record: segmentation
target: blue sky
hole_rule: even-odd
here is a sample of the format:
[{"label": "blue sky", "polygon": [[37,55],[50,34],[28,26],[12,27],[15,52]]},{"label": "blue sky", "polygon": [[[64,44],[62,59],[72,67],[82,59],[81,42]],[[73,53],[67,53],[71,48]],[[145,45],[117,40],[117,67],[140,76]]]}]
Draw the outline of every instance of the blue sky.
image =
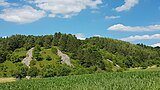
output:
[{"label": "blue sky", "polygon": [[0,37],[13,35],[14,34],[36,35],[40,35],[53,34],[56,32],[69,33],[74,34],[80,39],[93,36],[107,37],[127,41],[133,43],[143,43],[147,45],[160,46],[160,0],[49,0],[11,0],[0,0]]}]

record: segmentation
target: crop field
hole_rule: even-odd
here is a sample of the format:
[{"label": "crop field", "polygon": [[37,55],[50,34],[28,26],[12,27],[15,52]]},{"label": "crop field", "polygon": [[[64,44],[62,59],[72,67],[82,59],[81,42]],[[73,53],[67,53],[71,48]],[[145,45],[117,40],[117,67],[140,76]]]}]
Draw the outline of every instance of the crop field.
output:
[{"label": "crop field", "polygon": [[134,72],[110,73],[105,73],[86,75],[69,76],[63,77],[59,77],[49,78],[39,79],[23,80],[14,82],[6,83],[1,83],[0,86],[0,90],[159,90],[160,88],[160,72],[156,71],[147,71],[143,72]]}]

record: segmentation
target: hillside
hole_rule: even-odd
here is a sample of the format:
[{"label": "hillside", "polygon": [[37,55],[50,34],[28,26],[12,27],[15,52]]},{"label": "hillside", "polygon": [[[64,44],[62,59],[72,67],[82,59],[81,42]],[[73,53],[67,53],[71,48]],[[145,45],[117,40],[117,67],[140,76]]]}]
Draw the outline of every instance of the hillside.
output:
[{"label": "hillside", "polygon": [[[154,48],[141,44],[137,45],[122,41],[109,38],[92,37],[85,40],[81,40],[77,39],[74,35],[69,34],[55,33],[54,35],[36,36],[31,35],[27,36],[23,35],[15,35],[5,38],[0,38],[0,77],[9,77],[14,76],[18,74],[22,75],[24,77],[27,75],[34,77],[38,76],[43,77],[65,76],[70,75],[88,74],[102,72],[106,72],[121,71],[129,69],[127,68],[132,68],[139,67],[146,68],[149,66],[157,65],[158,67],[160,64],[160,51],[159,47]],[[22,61],[26,56],[27,51],[34,47],[33,52],[33,59],[30,63],[30,68],[29,68],[25,65],[21,63]],[[71,59],[71,65],[62,64],[61,57],[59,57],[57,50],[61,50],[63,54],[68,56],[67,57]]]}]

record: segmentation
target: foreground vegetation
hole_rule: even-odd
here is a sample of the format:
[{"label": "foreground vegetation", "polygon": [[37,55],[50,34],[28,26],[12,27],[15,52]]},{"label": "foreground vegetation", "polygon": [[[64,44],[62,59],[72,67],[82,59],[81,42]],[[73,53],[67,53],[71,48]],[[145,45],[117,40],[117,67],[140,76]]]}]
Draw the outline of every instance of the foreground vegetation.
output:
[{"label": "foreground vegetation", "polygon": [[0,90],[159,90],[160,88],[160,72],[156,71],[146,71],[144,72],[123,72],[115,73],[117,72],[111,73],[106,73],[90,74],[73,76],[59,77],[50,78],[38,79],[26,80],[18,81],[10,83],[6,83],[0,84]]}]

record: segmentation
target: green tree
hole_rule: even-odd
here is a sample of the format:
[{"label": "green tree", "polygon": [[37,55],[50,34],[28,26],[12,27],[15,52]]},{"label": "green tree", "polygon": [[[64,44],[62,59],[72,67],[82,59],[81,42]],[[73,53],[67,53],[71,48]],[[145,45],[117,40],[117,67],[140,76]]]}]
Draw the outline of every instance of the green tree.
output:
[{"label": "green tree", "polygon": [[36,45],[33,51],[33,55],[34,59],[39,61],[43,59],[43,58],[40,53],[41,49],[39,45]]},{"label": "green tree", "polygon": [[54,46],[58,46],[59,45],[59,41],[61,37],[62,34],[59,32],[54,34],[53,43]]},{"label": "green tree", "polygon": [[101,54],[98,49],[94,46],[90,45],[86,45],[88,46],[83,46],[82,50],[81,47],[78,52],[78,56],[79,54],[78,59],[80,60],[81,64],[85,66],[86,67],[95,66],[99,66],[101,63],[103,59]]},{"label": "green tree", "polygon": [[50,48],[52,44],[53,36],[51,35],[46,35],[48,36],[44,36],[44,42],[43,43],[45,44],[43,44],[46,49]]},{"label": "green tree", "polygon": [[38,68],[33,66],[29,68],[28,73],[29,76],[34,77],[38,76],[39,72]]},{"label": "green tree", "polygon": [[14,75],[21,75],[23,77],[27,76],[28,68],[27,66],[20,63],[17,63],[16,65],[17,69],[15,70]]}]

